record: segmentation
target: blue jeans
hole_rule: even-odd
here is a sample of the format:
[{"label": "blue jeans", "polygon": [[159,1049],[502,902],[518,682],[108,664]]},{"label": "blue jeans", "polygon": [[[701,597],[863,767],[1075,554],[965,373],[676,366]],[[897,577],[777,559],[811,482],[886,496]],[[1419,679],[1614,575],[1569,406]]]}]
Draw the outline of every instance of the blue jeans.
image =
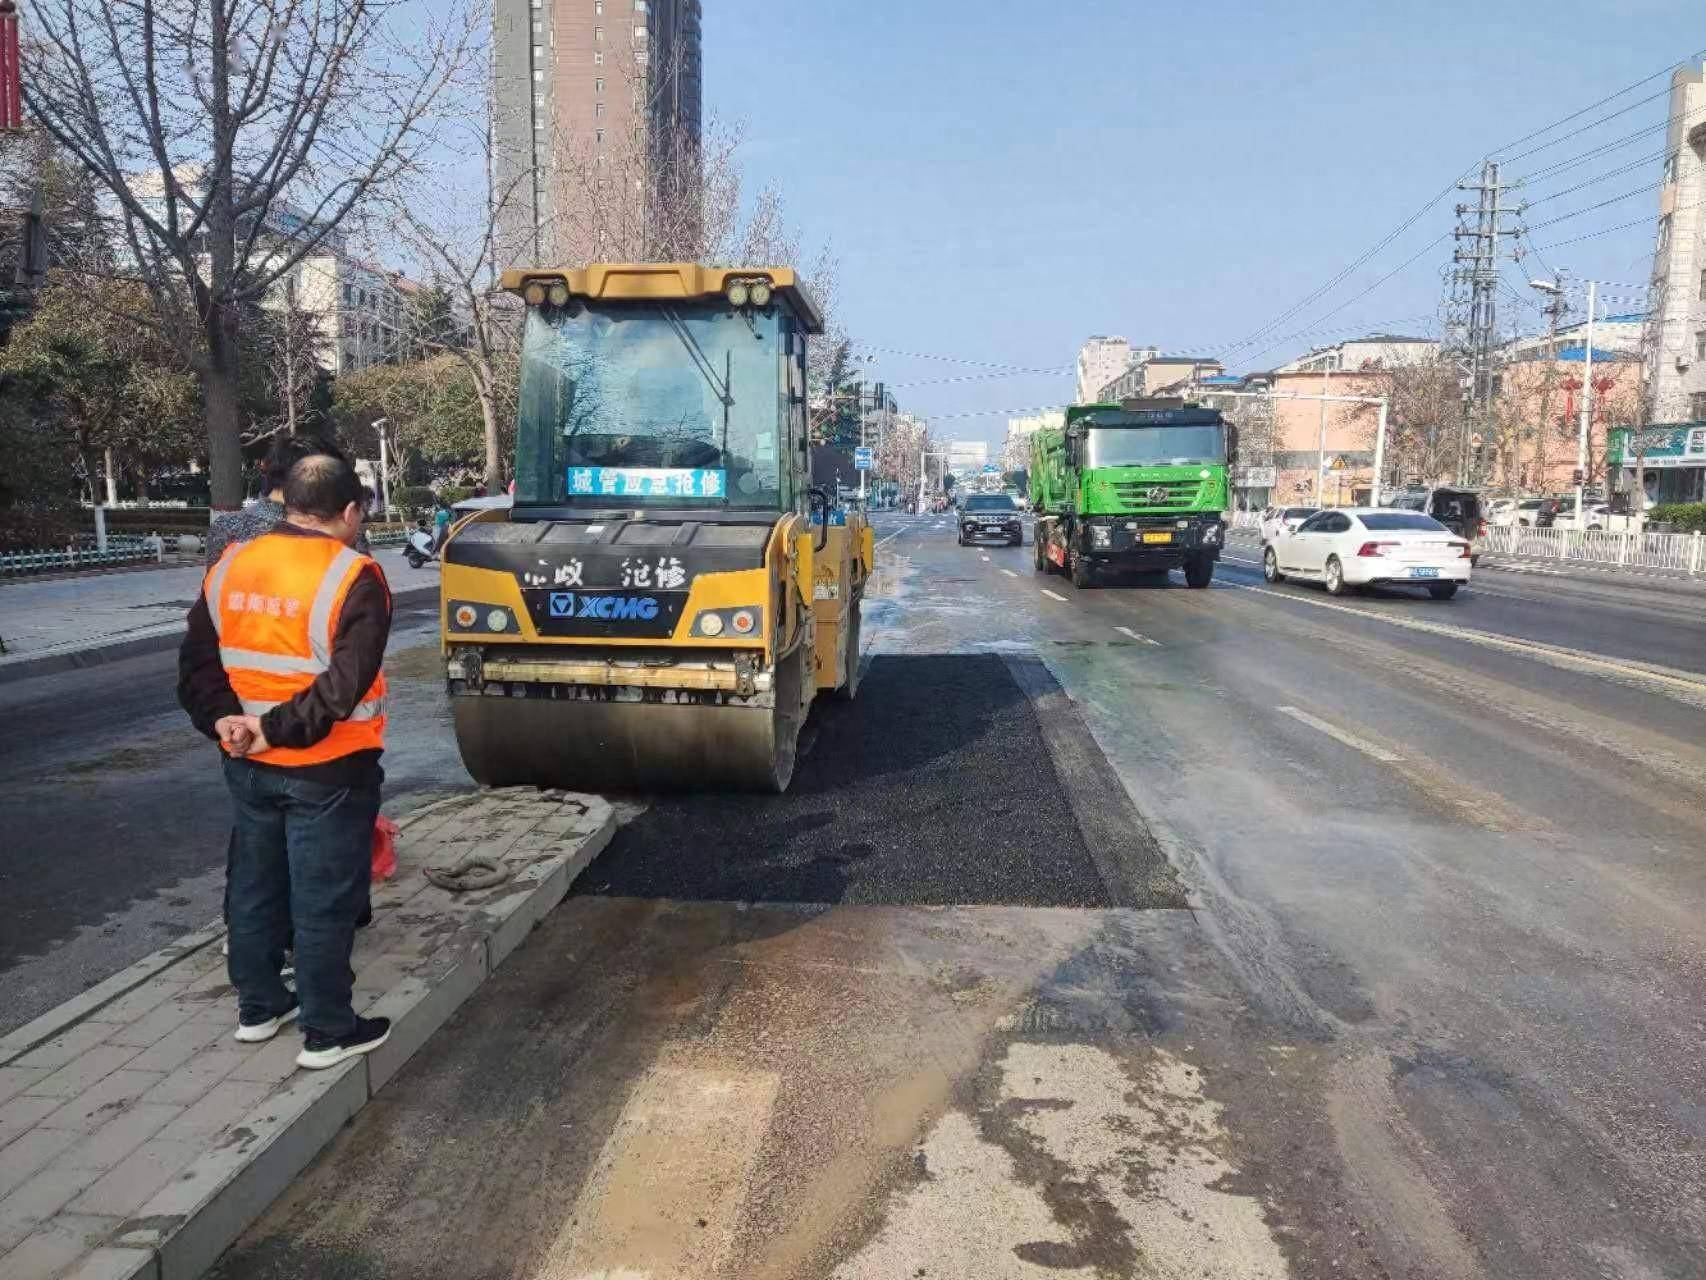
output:
[{"label": "blue jeans", "polygon": [[240,1021],[261,1022],[288,1009],[292,998],[278,975],[293,933],[297,990],[303,1032],[336,1039],[354,1030],[351,957],[356,920],[368,900],[373,829],[380,802],[379,787],[348,788],[293,777],[290,770],[261,767],[227,758],[224,763],[225,777],[235,805],[228,873],[229,976],[238,996]]}]

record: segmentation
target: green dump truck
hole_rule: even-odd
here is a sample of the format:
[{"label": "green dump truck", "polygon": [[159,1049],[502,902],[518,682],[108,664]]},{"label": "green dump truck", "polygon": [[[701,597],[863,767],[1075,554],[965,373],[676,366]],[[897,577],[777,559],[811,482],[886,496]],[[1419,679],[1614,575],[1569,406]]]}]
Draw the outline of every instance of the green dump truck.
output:
[{"label": "green dump truck", "polygon": [[1064,428],[1038,430],[1031,438],[1030,495],[1036,518],[1035,561],[1038,572],[1063,572],[1081,589],[1113,574],[1162,573],[1181,567],[1190,588],[1208,587],[1225,539],[1229,462],[1236,450],[1236,428],[1217,411],[1172,400],[1075,405],[1066,410]]}]

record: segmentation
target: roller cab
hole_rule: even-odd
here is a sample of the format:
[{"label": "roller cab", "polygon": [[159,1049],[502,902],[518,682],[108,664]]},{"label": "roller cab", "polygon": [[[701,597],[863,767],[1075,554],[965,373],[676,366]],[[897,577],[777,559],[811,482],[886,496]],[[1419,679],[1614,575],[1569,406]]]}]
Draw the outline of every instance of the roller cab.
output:
[{"label": "roller cab", "polygon": [[689,264],[644,264],[505,273],[504,284],[526,304],[516,426],[515,493],[511,509],[482,511],[457,526],[443,551],[441,625],[456,735],[465,764],[478,782],[595,789],[722,788],[784,789],[791,778],[800,726],[819,689],[851,696],[857,685],[860,600],[873,563],[872,533],[861,518],[832,515],[827,495],[811,486],[805,404],[806,343],[822,327],[816,311],[789,268],[711,269]]}]

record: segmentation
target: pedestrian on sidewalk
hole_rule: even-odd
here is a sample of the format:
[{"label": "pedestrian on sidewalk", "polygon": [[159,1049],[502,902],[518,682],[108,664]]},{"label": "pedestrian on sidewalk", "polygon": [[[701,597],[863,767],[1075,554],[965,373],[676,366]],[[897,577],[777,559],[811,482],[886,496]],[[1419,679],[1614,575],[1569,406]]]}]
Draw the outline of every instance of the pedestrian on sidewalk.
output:
[{"label": "pedestrian on sidewalk", "polygon": [[[234,542],[245,542],[273,530],[284,520],[283,485],[293,465],[307,456],[326,455],[348,461],[337,447],[312,434],[277,434],[261,464],[263,496],[241,510],[221,514],[212,521],[208,532],[205,562],[210,568],[216,563],[226,548]],[[355,548],[365,554],[372,554],[363,530]]]},{"label": "pedestrian on sidewalk", "polygon": [[[180,654],[179,698],[198,730],[220,742],[235,815],[228,893],[229,975],[239,1000],[238,1040],[268,1040],[300,1013],[305,1045],[296,1060],[303,1068],[325,1068],[377,1047],[388,1037],[389,1020],[360,1018],[353,1012],[351,956],[357,919],[368,899],[372,835],[380,801],[386,687],[381,668],[392,614],[389,592],[378,564],[353,549],[361,524],[360,481],[348,462],[323,454],[298,460],[283,483],[284,522],[271,532],[229,548],[207,576]],[[294,934],[296,996],[280,980],[285,949]]]}]

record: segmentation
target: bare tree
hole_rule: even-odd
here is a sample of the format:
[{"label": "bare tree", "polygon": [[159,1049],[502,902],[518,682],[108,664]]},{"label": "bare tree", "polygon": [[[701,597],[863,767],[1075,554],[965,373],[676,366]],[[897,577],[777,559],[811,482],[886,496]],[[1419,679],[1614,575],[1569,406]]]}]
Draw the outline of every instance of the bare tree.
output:
[{"label": "bare tree", "polygon": [[[1403,476],[1430,482],[1456,474],[1467,428],[1462,386],[1456,364],[1445,358],[1416,364],[1400,364],[1381,372],[1389,402],[1388,437],[1385,460],[1388,475],[1380,478],[1384,486]],[[1377,426],[1377,407],[1372,405],[1351,406],[1351,415],[1365,423],[1371,445]]]},{"label": "bare tree", "polygon": [[286,280],[268,317],[271,322],[264,341],[267,380],[280,405],[283,427],[291,436],[296,433],[309,397],[325,372],[323,360],[328,343],[318,315],[300,306],[293,275]]},{"label": "bare tree", "polygon": [[238,319],[386,183],[425,164],[438,140],[438,105],[466,67],[479,22],[454,2],[430,15],[398,0],[173,0],[41,0],[31,7],[36,41],[26,52],[25,91],[29,111],[113,198],[131,264],[155,299],[157,317],[201,382],[214,506],[232,508],[241,500]]}]

